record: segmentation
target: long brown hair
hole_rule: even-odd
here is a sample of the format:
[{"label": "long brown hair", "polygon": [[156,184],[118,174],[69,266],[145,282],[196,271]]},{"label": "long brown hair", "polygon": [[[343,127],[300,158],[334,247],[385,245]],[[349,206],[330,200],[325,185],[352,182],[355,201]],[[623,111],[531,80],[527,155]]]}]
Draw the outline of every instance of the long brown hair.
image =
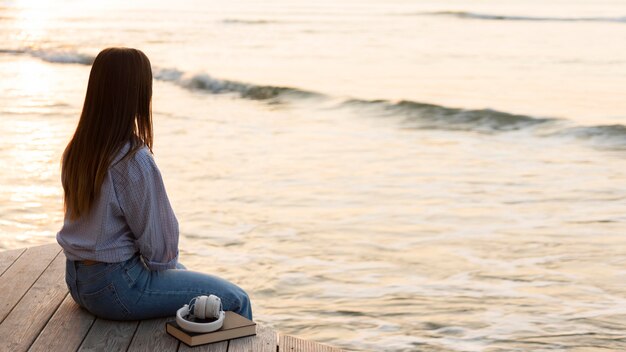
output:
[{"label": "long brown hair", "polygon": [[153,138],[151,105],[152,87],[152,72],[150,62],[146,55],[139,50],[128,48],[108,48],[101,51],[95,59],[90,74],[84,104],[77,128],[62,157],[62,182],[64,190],[65,213],[73,220],[88,213],[98,196],[109,167],[117,154],[128,141],[132,144],[126,156],[131,155],[144,145],[152,151]]}]

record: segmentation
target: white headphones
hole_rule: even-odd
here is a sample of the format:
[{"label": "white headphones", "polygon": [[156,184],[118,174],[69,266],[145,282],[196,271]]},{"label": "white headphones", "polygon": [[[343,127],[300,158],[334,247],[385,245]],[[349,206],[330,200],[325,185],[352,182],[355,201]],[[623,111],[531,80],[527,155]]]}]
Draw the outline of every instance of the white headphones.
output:
[{"label": "white headphones", "polygon": [[[222,308],[221,300],[218,296],[212,295],[208,296],[204,295],[195,297],[187,304],[186,304],[176,312],[176,321],[179,326],[186,331],[198,333],[205,333],[215,331],[221,328],[223,324],[225,316],[225,313]],[[216,319],[215,321],[207,322],[193,322],[194,317],[201,319]]]}]

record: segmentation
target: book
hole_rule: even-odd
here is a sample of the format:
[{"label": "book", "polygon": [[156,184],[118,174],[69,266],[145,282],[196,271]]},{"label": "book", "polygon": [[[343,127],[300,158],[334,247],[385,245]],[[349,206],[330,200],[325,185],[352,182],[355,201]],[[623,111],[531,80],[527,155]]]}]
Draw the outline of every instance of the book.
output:
[{"label": "book", "polygon": [[176,338],[190,347],[233,339],[248,336],[256,335],[256,323],[231,311],[227,311],[222,328],[216,331],[207,333],[197,333],[185,331],[177,324],[175,320],[166,322],[166,332]]}]

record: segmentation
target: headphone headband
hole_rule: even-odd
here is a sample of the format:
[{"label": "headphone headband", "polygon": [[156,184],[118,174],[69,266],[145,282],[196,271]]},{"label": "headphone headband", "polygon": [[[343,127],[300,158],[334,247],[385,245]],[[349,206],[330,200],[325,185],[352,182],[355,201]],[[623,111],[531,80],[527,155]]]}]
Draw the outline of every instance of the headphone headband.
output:
[{"label": "headphone headband", "polygon": [[[199,296],[192,299],[189,304],[185,304],[182,308],[178,309],[176,315],[176,322],[181,328],[189,332],[204,333],[215,331],[222,327],[225,317],[225,312],[223,311],[220,298],[214,295],[208,296]],[[202,319],[213,317],[218,319],[216,321],[205,323],[194,322],[184,318],[189,315],[192,315]]]}]

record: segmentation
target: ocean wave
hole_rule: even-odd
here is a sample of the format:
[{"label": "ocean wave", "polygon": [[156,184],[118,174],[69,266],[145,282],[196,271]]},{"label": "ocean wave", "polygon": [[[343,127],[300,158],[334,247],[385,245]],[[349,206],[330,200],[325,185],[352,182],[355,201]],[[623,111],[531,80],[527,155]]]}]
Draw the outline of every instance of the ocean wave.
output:
[{"label": "ocean wave", "polygon": [[189,89],[206,91],[214,94],[227,93],[236,93],[243,98],[257,100],[263,100],[274,99],[287,96],[304,98],[317,97],[322,97],[322,94],[290,87],[251,84],[229,80],[215,78],[205,73],[193,74],[188,74],[176,69],[155,69],[154,77],[159,80],[172,82],[182,87]]},{"label": "ocean wave", "polygon": [[588,140],[599,146],[606,147],[624,149],[626,148],[626,125],[618,124],[612,124],[610,125],[575,126],[564,128],[549,134],[548,136],[555,137],[567,137],[582,140]]},{"label": "ocean wave", "polygon": [[490,109],[467,109],[455,108],[404,100],[397,102],[393,102],[385,100],[367,100],[351,99],[342,104],[347,107],[360,108],[366,108],[373,112],[393,116],[401,116],[405,118],[405,125],[410,128],[423,129],[447,129],[462,130],[507,131],[517,130],[557,121],[559,119],[549,118],[541,118],[503,112]]},{"label": "ocean wave", "polygon": [[[153,67],[153,75],[156,80],[166,81],[174,83],[184,88],[195,90],[201,90],[215,94],[226,93],[236,93],[243,98],[257,100],[265,100],[288,96],[304,98],[317,97],[322,97],[322,94],[290,87],[251,84],[229,80],[215,78],[205,73],[193,74],[186,73],[177,69]],[[55,50],[47,50],[26,48],[22,49],[0,49],[0,54],[28,55],[51,63],[91,65],[96,57],[87,54],[79,53],[73,51]]]},{"label": "ocean wave", "polygon": [[41,59],[48,62],[57,63],[67,63],[87,65],[91,65],[96,57],[93,56],[71,52],[56,51],[48,51],[38,50],[31,53],[32,55]]},{"label": "ocean wave", "polygon": [[449,107],[406,100],[395,102],[387,100],[372,100],[350,99],[341,103],[341,107],[354,109],[358,112],[383,117],[402,117],[401,126],[408,129],[473,131],[474,132],[492,133],[522,130],[527,130],[537,137],[558,138],[589,141],[593,146],[603,148],[626,150],[626,125],[619,124],[582,126],[573,125],[572,121],[564,119],[547,117],[538,117],[504,112],[491,109],[466,109]]},{"label": "ocean wave", "polygon": [[504,15],[480,13],[464,11],[437,11],[435,12],[425,12],[415,13],[412,15],[419,15],[442,16],[454,17],[466,19],[489,20],[512,21],[538,21],[561,22],[609,22],[626,23],[626,16],[618,17],[573,17],[529,16]]},{"label": "ocean wave", "polygon": [[23,54],[32,56],[48,62],[55,63],[78,64],[87,65],[91,65],[96,57],[89,55],[71,51],[48,49],[41,49],[25,48],[23,49],[0,49],[0,53],[11,54]]},{"label": "ocean wave", "polygon": [[[491,109],[464,109],[406,100],[395,101],[383,100],[343,99],[308,90],[284,86],[260,85],[216,78],[206,73],[189,73],[173,68],[163,68],[153,67],[154,79],[175,84],[185,89],[202,91],[213,94],[233,93],[244,99],[261,100],[272,102],[312,98],[326,100],[333,104],[330,108],[355,110],[359,113],[380,117],[392,117],[401,118],[401,127],[411,129],[426,129],[459,130],[491,133],[513,131],[526,129],[533,130],[538,137],[561,137],[592,141],[596,145],[603,147],[626,149],[626,126],[621,124],[586,126],[572,126],[572,122],[564,119],[531,116],[504,112]],[[51,63],[89,65],[93,62],[94,56],[68,51],[29,49],[0,49],[0,54],[30,55]],[[328,104],[324,104],[324,108],[328,108]]]}]

